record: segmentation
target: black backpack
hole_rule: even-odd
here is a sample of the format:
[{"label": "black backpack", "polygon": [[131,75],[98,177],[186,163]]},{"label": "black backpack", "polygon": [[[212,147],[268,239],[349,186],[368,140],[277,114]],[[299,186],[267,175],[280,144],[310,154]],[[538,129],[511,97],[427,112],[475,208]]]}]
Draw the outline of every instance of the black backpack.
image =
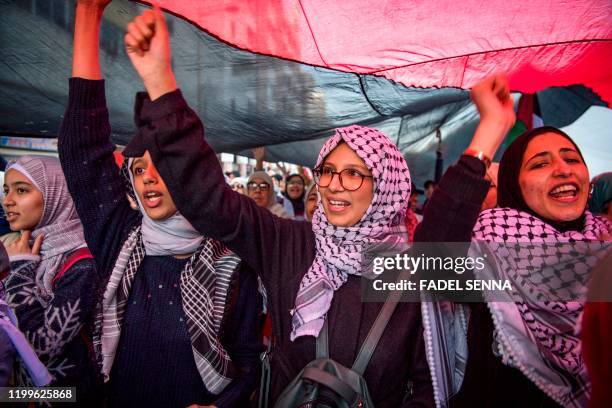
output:
[{"label": "black backpack", "polygon": [[[353,365],[350,369],[329,358],[328,343],[328,321],[327,317],[319,335],[316,340],[316,359],[310,362],[294,379],[285,389],[276,402],[275,408],[299,407],[304,408],[372,408],[373,404],[363,374],[394,311],[400,296],[397,291],[392,291],[388,297],[367,336],[357,356]],[[262,385],[260,392],[259,407],[266,408],[268,404],[269,368],[267,352],[263,360]]]}]

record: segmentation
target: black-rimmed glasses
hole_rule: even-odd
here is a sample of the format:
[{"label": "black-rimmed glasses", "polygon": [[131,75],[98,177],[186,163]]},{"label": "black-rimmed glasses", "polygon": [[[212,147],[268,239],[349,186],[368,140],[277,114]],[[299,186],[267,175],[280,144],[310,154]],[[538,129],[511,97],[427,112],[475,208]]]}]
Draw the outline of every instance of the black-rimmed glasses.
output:
[{"label": "black-rimmed glasses", "polygon": [[328,187],[332,182],[334,175],[338,175],[339,180],[341,185],[345,190],[352,191],[358,190],[362,185],[365,178],[373,178],[373,176],[361,174],[358,170],[352,169],[345,169],[339,172],[334,171],[332,167],[325,166],[313,169],[315,183],[320,187]]}]

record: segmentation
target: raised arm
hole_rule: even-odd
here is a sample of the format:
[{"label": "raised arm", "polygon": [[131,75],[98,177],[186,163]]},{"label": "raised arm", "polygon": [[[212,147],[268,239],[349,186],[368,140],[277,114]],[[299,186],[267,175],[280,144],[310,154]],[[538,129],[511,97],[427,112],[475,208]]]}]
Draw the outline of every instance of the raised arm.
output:
[{"label": "raised arm", "polygon": [[458,163],[450,167],[445,173],[424,210],[423,221],[419,224],[415,233],[415,242],[470,242],[472,231],[478,217],[482,203],[488,191],[489,183],[485,178],[486,167],[483,161],[471,156],[480,154],[488,160],[492,159],[507,133],[514,124],[515,118],[512,99],[510,95],[507,79],[503,76],[497,75],[485,79],[471,89],[471,96],[480,113],[480,122],[465,155],[461,157]]},{"label": "raised arm", "polygon": [[73,53],[72,76],[90,80],[102,80],[102,75],[99,60],[99,33],[101,24],[101,20],[105,9],[111,0],[80,0],[77,2],[75,22]]},{"label": "raised arm", "polygon": [[[176,85],[170,65],[170,54],[167,29],[161,12],[147,11],[129,27],[126,42],[128,53],[151,98],[143,103],[140,120],[142,124],[136,137],[141,138],[140,142],[148,149],[159,172],[167,185],[180,212],[203,234],[226,244],[260,274],[277,269],[271,264],[277,261],[278,253],[292,256],[297,264],[305,260],[304,256],[309,250],[314,254],[314,242],[309,224],[282,220],[274,216],[266,209],[258,207],[253,200],[235,192],[226,184],[215,151],[204,141],[204,130],[201,122],[196,115],[187,105]],[[304,248],[304,241],[312,242],[312,248]]]},{"label": "raised arm", "polygon": [[110,271],[110,263],[114,262],[115,255],[131,226],[137,222],[139,214],[131,209],[126,197],[125,188],[113,155],[115,147],[110,141],[110,127],[98,54],[99,30],[104,9],[111,0],[80,0],[77,5],[74,42],[73,69],[70,81],[69,102],[59,134],[58,146],[59,156],[68,186],[84,228],[86,241],[101,272]]}]

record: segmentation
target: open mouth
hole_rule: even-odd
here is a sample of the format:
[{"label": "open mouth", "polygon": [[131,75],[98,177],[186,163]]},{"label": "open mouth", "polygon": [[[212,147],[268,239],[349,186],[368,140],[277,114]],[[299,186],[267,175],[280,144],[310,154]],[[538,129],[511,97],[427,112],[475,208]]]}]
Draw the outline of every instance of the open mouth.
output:
[{"label": "open mouth", "polygon": [[6,212],[6,218],[9,223],[17,218],[19,214],[15,212]]},{"label": "open mouth", "polygon": [[568,184],[563,184],[556,187],[549,192],[549,196],[553,198],[554,200],[562,202],[573,202],[578,196],[579,191],[579,187],[574,183],[566,183]]},{"label": "open mouth", "polygon": [[150,207],[155,207],[160,204],[162,198],[162,194],[154,191],[150,191],[145,193],[144,193],[143,197],[144,197],[145,204]]},{"label": "open mouth", "polygon": [[348,210],[346,209],[350,207],[350,202],[346,201],[346,200],[334,199],[328,199],[328,209],[333,213],[338,213]]}]

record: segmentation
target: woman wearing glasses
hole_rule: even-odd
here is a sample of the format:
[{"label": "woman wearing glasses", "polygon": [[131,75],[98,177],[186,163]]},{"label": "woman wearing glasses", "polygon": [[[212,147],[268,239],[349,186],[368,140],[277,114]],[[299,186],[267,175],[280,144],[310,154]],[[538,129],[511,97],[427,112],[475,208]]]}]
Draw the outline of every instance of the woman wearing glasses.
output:
[{"label": "woman wearing glasses", "polygon": [[266,208],[273,214],[282,218],[289,218],[283,206],[279,203],[277,203],[274,191],[272,178],[266,173],[262,171],[256,171],[249,177],[247,185],[247,195],[260,207]]},{"label": "woman wearing glasses", "polygon": [[296,220],[305,220],[305,207],[304,203],[305,191],[305,179],[299,174],[292,174],[286,177],[286,184],[284,193],[283,191],[284,200],[283,204],[289,218]]},{"label": "woman wearing glasses", "polygon": [[[361,270],[362,255],[369,246],[379,244],[402,227],[410,196],[410,177],[407,165],[397,147],[379,130],[358,126],[339,128],[321,149],[314,177],[319,187],[320,201],[314,213],[312,223],[281,219],[233,191],[223,181],[223,175],[214,152],[205,140],[203,124],[188,106],[177,87],[171,68],[167,32],[161,14],[156,14],[150,31],[146,33],[128,31],[125,43],[139,54],[130,56],[150,95],[160,95],[150,103],[160,115],[141,127],[136,137],[146,146],[181,212],[200,232],[225,243],[257,272],[265,286],[273,325],[274,345],[271,362],[270,396],[273,404],[291,380],[315,357],[315,341],[324,323],[329,322],[329,357],[348,368],[352,365],[382,305],[362,301]],[[477,217],[489,184],[485,179],[485,157],[492,157],[515,118],[505,79],[496,77],[483,82],[472,91],[483,118],[468,151],[444,176],[432,201],[440,202],[426,214],[427,220],[416,234],[436,235],[439,241],[453,241],[455,237],[469,235]],[[393,313],[364,374],[375,407],[434,406],[434,399],[423,339],[420,307],[419,303],[399,303]]]},{"label": "woman wearing glasses", "polygon": [[245,194],[247,193],[247,189],[246,185],[247,183],[247,179],[242,177],[235,177],[235,178],[231,180],[230,184],[233,190],[241,194]]}]

